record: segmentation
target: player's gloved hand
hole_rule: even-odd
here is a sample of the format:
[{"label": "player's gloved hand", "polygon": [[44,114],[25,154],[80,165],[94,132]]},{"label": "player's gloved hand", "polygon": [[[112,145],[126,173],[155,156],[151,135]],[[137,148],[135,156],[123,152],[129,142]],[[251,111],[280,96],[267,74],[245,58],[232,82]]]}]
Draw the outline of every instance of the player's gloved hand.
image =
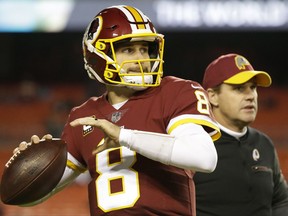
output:
[{"label": "player's gloved hand", "polygon": [[[27,147],[28,146],[32,144],[37,144],[41,141],[40,140],[39,136],[35,135],[34,134],[31,138],[31,139],[30,143],[25,142],[27,141],[22,141],[19,145],[18,147],[13,150],[13,154],[14,154],[18,151],[22,151],[26,149]],[[47,134],[43,136],[42,139],[43,140],[51,140],[53,138],[51,134]]]},{"label": "player's gloved hand", "polygon": [[96,154],[106,149],[120,147],[119,141],[119,137],[121,128],[118,126],[104,119],[97,119],[93,117],[83,117],[85,118],[80,118],[73,120],[75,121],[70,122],[70,125],[74,127],[80,125],[88,125],[96,127],[102,130],[106,136],[104,139],[104,143],[100,145],[98,145],[94,151],[91,153]]}]

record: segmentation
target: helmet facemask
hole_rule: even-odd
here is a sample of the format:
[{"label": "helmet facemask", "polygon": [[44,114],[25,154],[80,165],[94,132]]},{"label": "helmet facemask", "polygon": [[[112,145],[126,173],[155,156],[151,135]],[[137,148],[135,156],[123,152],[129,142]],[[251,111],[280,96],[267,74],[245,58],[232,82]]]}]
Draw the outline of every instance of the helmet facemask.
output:
[{"label": "helmet facemask", "polygon": [[[97,47],[97,43],[105,44],[109,44],[109,51],[107,55],[99,50],[96,50],[105,58],[106,62],[106,67],[104,71],[104,76],[107,81],[112,84],[128,86],[136,90],[140,90],[145,89],[148,87],[154,87],[159,85],[161,81],[161,77],[163,76],[163,46],[164,40],[157,35],[153,34],[147,36],[139,35],[138,37],[126,35],[116,39],[103,40],[99,39],[96,43],[96,49]],[[116,51],[120,44],[127,43],[131,42],[132,43],[138,41],[144,41],[148,43],[148,48],[149,58],[145,59],[125,60],[121,64],[117,62],[116,55]],[[130,73],[124,69],[126,64],[130,64],[132,63],[137,64],[140,71],[137,73]],[[150,63],[150,67],[143,67],[148,62]]]}]

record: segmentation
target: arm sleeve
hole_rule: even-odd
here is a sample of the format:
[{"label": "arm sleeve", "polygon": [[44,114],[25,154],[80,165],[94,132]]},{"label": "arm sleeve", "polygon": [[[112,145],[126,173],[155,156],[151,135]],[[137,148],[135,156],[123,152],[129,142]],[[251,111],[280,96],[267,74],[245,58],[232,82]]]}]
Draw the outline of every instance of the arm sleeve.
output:
[{"label": "arm sleeve", "polygon": [[202,126],[191,123],[180,125],[174,129],[170,135],[125,129],[121,129],[119,140],[120,140],[120,145],[125,146],[130,149],[137,152],[142,155],[153,160],[169,165],[172,165],[180,168],[203,172],[213,172],[217,163],[217,153],[213,142],[209,134],[204,130]]},{"label": "arm sleeve", "polygon": [[274,188],[272,204],[272,216],[287,216],[288,214],[288,188],[287,183],[281,171],[279,162],[277,154],[278,153],[274,150],[275,151],[274,170],[274,177],[273,175],[274,181]]}]

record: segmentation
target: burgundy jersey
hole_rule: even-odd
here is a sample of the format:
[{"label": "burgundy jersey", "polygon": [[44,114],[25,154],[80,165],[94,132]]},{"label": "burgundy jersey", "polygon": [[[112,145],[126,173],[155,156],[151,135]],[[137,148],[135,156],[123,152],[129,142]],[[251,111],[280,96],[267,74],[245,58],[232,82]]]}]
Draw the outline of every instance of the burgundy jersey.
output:
[{"label": "burgundy jersey", "polygon": [[[213,117],[210,113],[209,105],[206,94],[198,83],[173,77],[164,77],[159,87],[137,92],[135,96],[131,97],[119,110],[115,109],[107,100],[107,95],[91,98],[79,107],[74,108],[71,112],[62,137],[67,143],[69,152],[85,167],[89,170],[92,180],[89,184],[89,198],[91,215],[113,215],[117,216],[126,215],[146,215],[150,216],[167,215],[190,215],[195,215],[195,199],[193,177],[192,172],[151,160],[125,147],[122,147],[106,150],[96,155],[91,155],[94,148],[103,142],[104,134],[100,129],[89,126],[70,127],[69,122],[77,118],[91,116],[101,119],[106,119],[124,128],[168,134],[179,125],[191,122],[202,125],[214,137],[219,137],[219,131]],[[172,118],[183,116],[173,124],[168,127],[169,122]],[[191,144],[195,144],[192,139]]]}]

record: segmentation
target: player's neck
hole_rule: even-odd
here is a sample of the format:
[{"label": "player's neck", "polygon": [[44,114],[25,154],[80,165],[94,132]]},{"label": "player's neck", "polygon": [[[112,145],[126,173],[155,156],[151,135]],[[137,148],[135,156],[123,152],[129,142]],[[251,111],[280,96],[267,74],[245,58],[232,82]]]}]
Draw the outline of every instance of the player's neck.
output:
[{"label": "player's neck", "polygon": [[135,92],[136,91],[129,88],[116,86],[107,86],[106,89],[107,87],[108,96],[108,100],[111,105],[117,104],[128,100],[130,97],[134,95]]}]

